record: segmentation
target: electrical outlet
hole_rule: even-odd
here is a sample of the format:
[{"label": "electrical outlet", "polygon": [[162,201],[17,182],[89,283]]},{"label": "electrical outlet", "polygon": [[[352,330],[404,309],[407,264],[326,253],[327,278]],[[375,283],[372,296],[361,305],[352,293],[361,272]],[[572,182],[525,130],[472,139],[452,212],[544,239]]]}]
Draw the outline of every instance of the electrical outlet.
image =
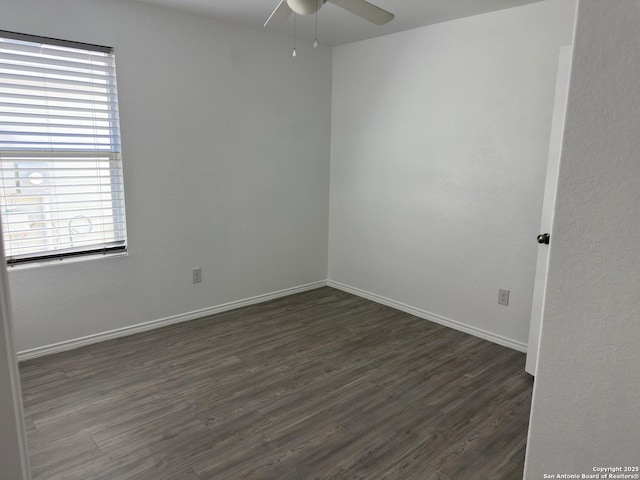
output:
[{"label": "electrical outlet", "polygon": [[499,289],[498,298],[498,304],[500,305],[507,306],[509,305],[509,301],[510,291],[508,290],[503,289]]},{"label": "electrical outlet", "polygon": [[193,268],[192,271],[192,283],[201,283],[202,281],[202,272],[201,268]]}]

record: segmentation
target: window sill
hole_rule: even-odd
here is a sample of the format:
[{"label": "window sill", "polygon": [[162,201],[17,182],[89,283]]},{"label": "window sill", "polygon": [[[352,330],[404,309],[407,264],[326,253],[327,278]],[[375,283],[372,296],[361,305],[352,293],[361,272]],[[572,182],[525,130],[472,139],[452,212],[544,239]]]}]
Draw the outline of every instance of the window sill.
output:
[{"label": "window sill", "polygon": [[8,273],[26,270],[37,269],[65,264],[80,263],[99,260],[109,259],[119,257],[124,257],[128,256],[128,251],[105,254],[95,254],[83,256],[71,257],[42,261],[37,261],[30,263],[17,264],[12,266],[7,265],[6,268]]}]

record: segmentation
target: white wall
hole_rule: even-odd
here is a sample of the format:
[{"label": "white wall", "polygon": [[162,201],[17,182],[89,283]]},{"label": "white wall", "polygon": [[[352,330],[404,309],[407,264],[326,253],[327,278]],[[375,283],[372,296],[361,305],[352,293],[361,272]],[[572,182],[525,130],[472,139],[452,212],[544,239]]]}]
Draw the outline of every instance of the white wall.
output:
[{"label": "white wall", "polygon": [[[334,48],[333,81],[329,279],[449,319],[506,339],[507,343],[524,349],[527,341],[540,219],[559,47],[571,42],[574,1],[554,0],[458,20]],[[498,288],[511,289],[511,302],[508,308],[497,305]]]},{"label": "white wall", "polygon": [[[116,47],[130,256],[10,272],[17,350],[23,350],[179,314],[326,279],[331,88],[331,50],[325,47],[314,50],[302,41],[296,61],[291,58],[291,39],[165,9],[131,2],[90,0],[0,0],[0,29]],[[191,267],[203,267],[203,284],[191,285]]]},{"label": "white wall", "polygon": [[599,0],[580,0],[579,9],[554,225],[545,312],[537,377],[535,382],[526,470],[527,480],[539,480],[546,473],[589,474],[596,467],[638,466],[640,458],[640,218],[637,213],[640,202],[640,91],[637,86],[640,75],[640,10],[637,0],[606,2]]}]

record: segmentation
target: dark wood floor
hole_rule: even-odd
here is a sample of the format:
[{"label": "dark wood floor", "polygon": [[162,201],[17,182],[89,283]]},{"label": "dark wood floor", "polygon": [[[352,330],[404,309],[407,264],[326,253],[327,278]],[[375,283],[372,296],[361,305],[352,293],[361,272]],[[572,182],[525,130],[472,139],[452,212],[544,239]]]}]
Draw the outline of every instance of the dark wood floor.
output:
[{"label": "dark wood floor", "polygon": [[325,288],[241,309],[20,364],[34,480],[77,479],[141,480],[256,479],[521,480],[533,380],[524,371],[525,355],[330,288]]}]

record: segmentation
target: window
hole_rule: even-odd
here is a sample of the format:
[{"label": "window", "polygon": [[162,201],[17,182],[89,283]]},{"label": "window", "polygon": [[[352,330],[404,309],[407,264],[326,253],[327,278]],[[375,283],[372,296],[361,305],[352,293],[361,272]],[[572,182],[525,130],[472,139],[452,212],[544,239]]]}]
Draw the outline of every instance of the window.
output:
[{"label": "window", "polygon": [[114,55],[111,48],[83,44],[0,31],[0,202],[5,254],[9,265],[84,255],[119,253],[126,251],[126,232],[121,154]]}]

